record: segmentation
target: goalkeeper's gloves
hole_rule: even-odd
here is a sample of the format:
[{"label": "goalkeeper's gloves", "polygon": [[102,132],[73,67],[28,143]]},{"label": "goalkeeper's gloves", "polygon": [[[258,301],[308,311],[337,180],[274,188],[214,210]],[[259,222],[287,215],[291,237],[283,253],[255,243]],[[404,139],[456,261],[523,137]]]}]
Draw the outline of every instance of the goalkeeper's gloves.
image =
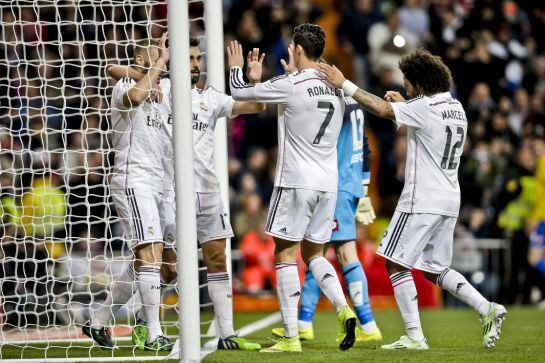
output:
[{"label": "goalkeeper's gloves", "polygon": [[368,225],[372,223],[376,217],[371,201],[367,193],[368,191],[368,181],[364,181],[363,186],[363,197],[359,199],[359,200],[356,212],[356,220],[364,225]]}]

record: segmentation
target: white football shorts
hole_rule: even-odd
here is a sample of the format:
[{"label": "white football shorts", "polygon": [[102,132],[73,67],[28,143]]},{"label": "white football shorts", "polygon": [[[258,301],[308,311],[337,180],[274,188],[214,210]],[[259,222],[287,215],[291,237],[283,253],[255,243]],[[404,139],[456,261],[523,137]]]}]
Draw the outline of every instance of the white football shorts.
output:
[{"label": "white football shorts", "polygon": [[172,204],[161,193],[154,191],[150,188],[129,188],[125,189],[111,189],[111,193],[114,205],[123,227],[124,237],[128,242],[132,250],[138,246],[154,242],[164,242],[166,248],[175,243],[175,221],[174,198],[172,192]]},{"label": "white football shorts", "polygon": [[293,188],[275,187],[271,199],[266,227],[266,233],[272,236],[291,241],[298,242],[304,239],[314,243],[324,244],[330,241],[333,225],[333,219],[336,203],[337,193],[298,188]]},{"label": "white football shorts", "polygon": [[439,274],[450,266],[452,258],[453,240],[454,230],[457,218],[435,214],[413,213],[405,213],[396,210],[377,250],[378,254],[391,261],[408,268],[414,268],[435,274]]},{"label": "white football shorts", "polygon": [[164,191],[161,195],[161,202],[159,211],[162,229],[164,245],[164,248],[176,248],[176,208],[175,191]]},{"label": "white football shorts", "polygon": [[198,192],[195,197],[196,203],[197,237],[200,244],[202,244],[214,240],[230,238],[234,236],[227,213],[225,211],[220,192],[202,193]]}]

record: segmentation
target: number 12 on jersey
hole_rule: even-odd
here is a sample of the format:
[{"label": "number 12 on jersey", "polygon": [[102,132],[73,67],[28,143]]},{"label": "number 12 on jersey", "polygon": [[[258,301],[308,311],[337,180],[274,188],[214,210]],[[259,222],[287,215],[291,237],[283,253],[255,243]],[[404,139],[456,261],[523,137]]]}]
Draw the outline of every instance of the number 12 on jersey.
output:
[{"label": "number 12 on jersey", "polygon": [[459,126],[456,129],[456,134],[460,135],[460,139],[451,148],[453,132],[452,132],[450,127],[446,126],[447,137],[443,155],[441,163],[441,169],[447,169],[451,170],[456,168],[459,163],[454,161],[456,150],[462,146],[464,141],[464,129]]}]

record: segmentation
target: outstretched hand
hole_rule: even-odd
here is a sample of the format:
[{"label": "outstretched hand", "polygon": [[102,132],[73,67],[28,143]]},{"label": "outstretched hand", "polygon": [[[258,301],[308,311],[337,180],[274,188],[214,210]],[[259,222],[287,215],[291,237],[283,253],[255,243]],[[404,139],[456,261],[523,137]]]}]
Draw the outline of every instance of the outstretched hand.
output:
[{"label": "outstretched hand", "polygon": [[325,63],[318,63],[316,67],[322,74],[326,80],[336,87],[341,88],[346,79],[341,71],[335,66],[331,66]]},{"label": "outstretched hand", "polygon": [[295,66],[293,53],[295,47],[293,43],[292,43],[287,48],[288,52],[289,60],[288,58],[288,63],[283,59],[280,60],[282,66],[286,74],[289,74],[294,73],[298,71],[296,67]]},{"label": "outstretched hand", "polygon": [[229,68],[236,67],[241,67],[241,69],[244,65],[244,59],[243,54],[242,45],[235,40],[236,41],[231,41],[227,48],[227,54],[228,64]]},{"label": "outstretched hand", "polygon": [[159,46],[158,44],[159,52],[159,59],[163,60],[165,64],[168,63],[169,57],[169,51],[167,46],[166,43],[168,40],[168,32],[164,32],[166,33],[163,33],[159,41]]},{"label": "outstretched hand", "polygon": [[247,60],[247,70],[246,74],[251,83],[254,84],[261,82],[262,70],[263,62],[265,57],[265,53],[259,55],[259,48],[253,48],[253,50],[248,53]]}]

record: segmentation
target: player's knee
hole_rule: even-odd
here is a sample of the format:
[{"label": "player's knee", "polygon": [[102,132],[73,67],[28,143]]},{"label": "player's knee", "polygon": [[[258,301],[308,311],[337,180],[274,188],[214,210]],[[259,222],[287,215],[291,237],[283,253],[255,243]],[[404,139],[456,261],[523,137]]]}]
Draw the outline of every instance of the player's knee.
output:
[{"label": "player's knee", "polygon": [[207,258],[205,259],[208,272],[211,273],[226,271],[226,257],[225,250],[216,249],[208,252]]},{"label": "player's knee", "polygon": [[[297,258],[298,248],[299,244],[290,241],[286,241],[281,239],[275,238],[275,252],[274,250],[275,260],[277,263],[281,262],[292,263],[297,262]],[[304,256],[302,256],[302,257],[304,261]],[[301,254],[303,255],[304,250]]]},{"label": "player's knee", "polygon": [[392,274],[408,270],[407,268],[389,260],[386,260],[386,268],[389,275],[393,275]]},{"label": "player's knee", "polygon": [[423,271],[423,273],[426,279],[435,284],[437,284],[437,279],[439,275],[440,274],[436,274],[428,272]]},{"label": "player's knee", "polygon": [[161,269],[161,273],[165,282],[169,283],[174,280],[177,276],[177,272],[176,265],[174,264],[163,264]]},{"label": "player's knee", "polygon": [[348,242],[335,246],[335,252],[337,260],[341,266],[345,266],[358,261],[357,251],[355,245],[355,241]]},{"label": "player's knee", "polygon": [[148,265],[152,264],[155,265],[162,263],[162,243],[150,243],[143,246],[135,251],[136,262],[135,266]]}]

